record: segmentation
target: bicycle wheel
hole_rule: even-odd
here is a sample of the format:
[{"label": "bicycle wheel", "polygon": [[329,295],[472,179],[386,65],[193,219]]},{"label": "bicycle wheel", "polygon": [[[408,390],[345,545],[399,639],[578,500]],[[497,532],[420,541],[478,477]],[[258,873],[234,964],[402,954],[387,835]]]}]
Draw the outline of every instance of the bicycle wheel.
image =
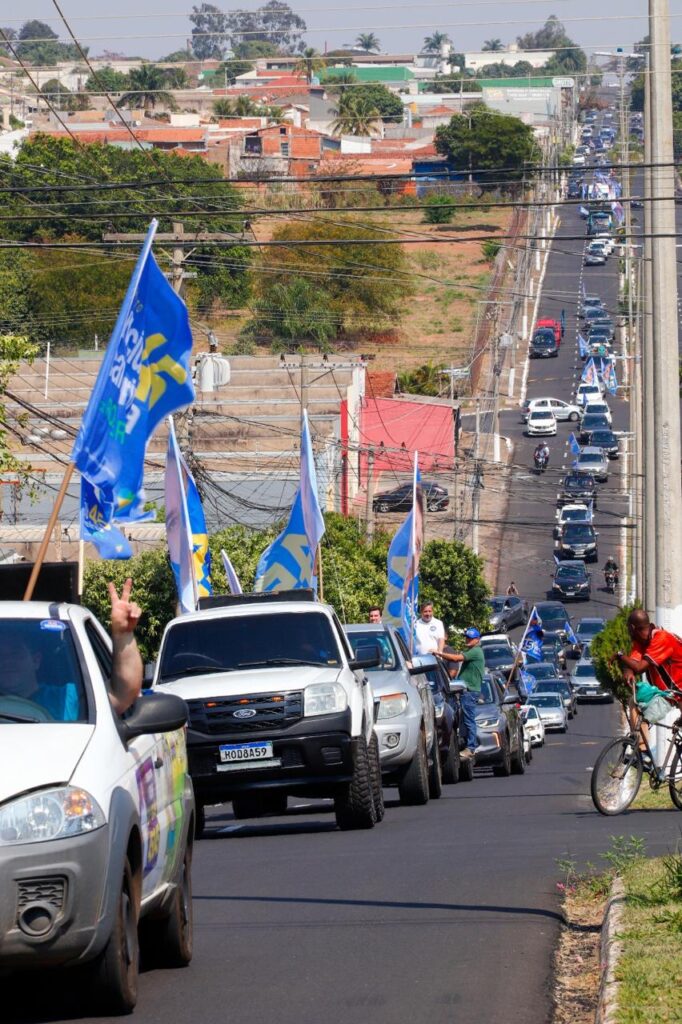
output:
[{"label": "bicycle wheel", "polygon": [[678,809],[682,810],[682,749],[678,746],[672,762],[669,780],[669,791],[672,802]]},{"label": "bicycle wheel", "polygon": [[635,798],[639,789],[643,772],[642,762],[636,743],[632,736],[623,736],[610,741],[600,754],[593,768],[591,780],[591,796],[596,809],[604,815],[615,815],[624,812]]}]

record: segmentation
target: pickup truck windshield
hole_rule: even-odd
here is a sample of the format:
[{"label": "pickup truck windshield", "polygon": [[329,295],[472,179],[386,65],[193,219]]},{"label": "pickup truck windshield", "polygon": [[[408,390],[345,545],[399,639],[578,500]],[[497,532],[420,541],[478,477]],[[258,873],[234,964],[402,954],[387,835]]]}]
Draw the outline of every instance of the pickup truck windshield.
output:
[{"label": "pickup truck windshield", "polygon": [[54,619],[30,619],[2,618],[0,625],[0,726],[10,723],[88,722],[87,700],[69,623]]},{"label": "pickup truck windshield", "polygon": [[162,647],[159,677],[160,683],[186,676],[281,666],[312,665],[340,667],[342,663],[338,642],[328,618],[322,613],[273,612],[269,614],[229,616],[194,620],[174,624],[167,633]]}]

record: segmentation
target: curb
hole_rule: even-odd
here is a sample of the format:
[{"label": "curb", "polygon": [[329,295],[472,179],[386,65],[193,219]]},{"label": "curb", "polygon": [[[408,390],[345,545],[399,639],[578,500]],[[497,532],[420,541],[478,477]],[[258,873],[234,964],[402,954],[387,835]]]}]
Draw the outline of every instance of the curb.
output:
[{"label": "curb", "polygon": [[601,976],[595,1020],[595,1024],[616,1024],[618,983],[615,977],[615,971],[623,946],[618,940],[618,931],[621,924],[626,899],[624,886],[621,878],[616,878],[612,884],[602,926],[600,953]]}]

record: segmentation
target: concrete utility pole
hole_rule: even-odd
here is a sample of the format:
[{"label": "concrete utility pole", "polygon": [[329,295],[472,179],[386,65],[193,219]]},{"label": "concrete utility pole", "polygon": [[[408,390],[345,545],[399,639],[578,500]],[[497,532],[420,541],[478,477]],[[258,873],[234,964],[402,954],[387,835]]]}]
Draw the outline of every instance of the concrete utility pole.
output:
[{"label": "concrete utility pole", "polygon": [[656,472],[654,396],[654,362],[652,301],[653,281],[652,246],[652,120],[651,93],[651,61],[649,51],[645,51],[644,166],[644,211],[643,278],[643,331],[641,336],[642,352],[642,381],[641,402],[642,406],[643,498],[640,509],[642,540],[642,578],[639,582],[640,594],[646,611],[653,616],[656,608]]},{"label": "concrete utility pole", "polygon": [[651,44],[651,83],[653,194],[652,232],[653,286],[654,408],[656,419],[656,623],[664,628],[682,632],[682,496],[679,393],[679,365],[674,193],[675,187],[672,123],[672,94],[670,58],[669,0],[649,0],[649,28]]},{"label": "concrete utility pole", "polygon": [[374,469],[375,451],[373,446],[370,446],[368,451],[367,474],[367,483],[365,507],[366,532],[368,541],[371,541],[374,534],[374,520],[373,501],[375,489],[375,478]]},{"label": "concrete utility pole", "polygon": [[480,409],[477,403],[475,414],[475,433],[473,479],[472,484],[472,549],[475,555],[479,553],[479,527],[480,505],[480,489],[482,485],[480,464],[479,460],[480,430]]}]

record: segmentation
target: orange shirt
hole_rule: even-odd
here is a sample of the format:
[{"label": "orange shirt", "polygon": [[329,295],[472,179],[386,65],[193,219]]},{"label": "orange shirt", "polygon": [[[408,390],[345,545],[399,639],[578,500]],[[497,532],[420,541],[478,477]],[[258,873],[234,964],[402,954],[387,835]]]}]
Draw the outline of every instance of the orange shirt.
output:
[{"label": "orange shirt", "polygon": [[[655,666],[661,666],[670,678],[673,684],[682,690],[682,640],[675,635],[660,628],[654,627],[649,642],[646,646],[637,641],[633,645],[630,656],[641,660],[645,659]],[[649,673],[651,683],[661,689],[669,688],[664,679],[653,667]]]}]

